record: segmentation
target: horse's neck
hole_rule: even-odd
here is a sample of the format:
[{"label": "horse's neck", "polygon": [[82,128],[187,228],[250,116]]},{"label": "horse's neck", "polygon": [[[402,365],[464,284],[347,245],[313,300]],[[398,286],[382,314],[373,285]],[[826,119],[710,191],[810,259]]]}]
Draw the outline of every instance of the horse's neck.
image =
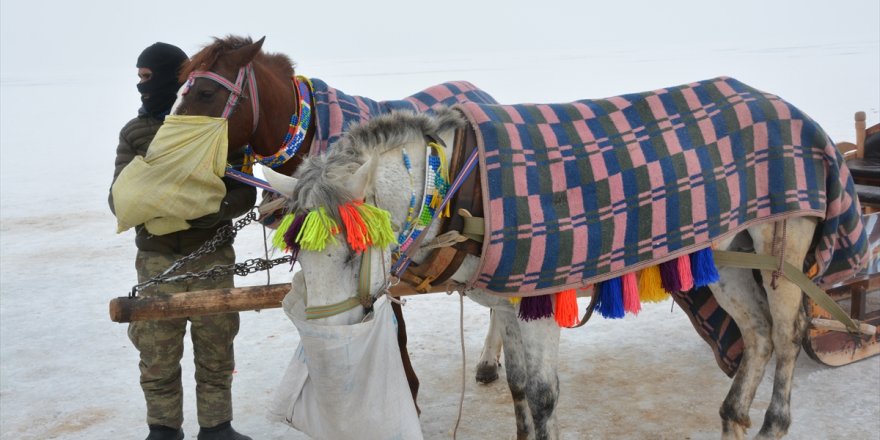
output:
[{"label": "horse's neck", "polygon": [[[299,104],[294,93],[293,82],[288,78],[284,78],[264,71],[256,74],[260,83],[258,87],[260,107],[260,114],[257,129],[251,137],[249,143],[256,153],[262,156],[271,156],[279,151],[288,132],[292,116],[299,111]],[[288,160],[278,171],[289,175],[298,165],[299,161]],[[307,138],[296,157],[304,155],[311,138]],[[291,168],[287,171],[283,168]]]}]

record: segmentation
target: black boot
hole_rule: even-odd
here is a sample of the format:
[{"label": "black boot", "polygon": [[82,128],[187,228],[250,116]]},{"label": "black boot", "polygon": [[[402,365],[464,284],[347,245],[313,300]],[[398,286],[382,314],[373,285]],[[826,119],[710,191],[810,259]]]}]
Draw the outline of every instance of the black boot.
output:
[{"label": "black boot", "polygon": [[146,440],[184,440],[184,431],[180,428],[176,429],[160,425],[149,425],[150,432]]},{"label": "black boot", "polygon": [[207,428],[201,427],[197,439],[200,440],[252,440],[251,437],[236,432],[231,426],[231,422],[228,421],[211,428]]}]

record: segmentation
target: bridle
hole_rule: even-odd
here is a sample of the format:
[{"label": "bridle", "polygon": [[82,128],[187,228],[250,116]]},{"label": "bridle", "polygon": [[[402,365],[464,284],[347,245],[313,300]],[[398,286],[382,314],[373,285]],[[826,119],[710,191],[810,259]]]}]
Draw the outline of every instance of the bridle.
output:
[{"label": "bridle", "polygon": [[251,92],[250,99],[253,115],[253,125],[252,134],[256,131],[259,120],[259,104],[258,91],[255,77],[252,62],[239,69],[236,79],[234,83],[216,73],[209,71],[194,71],[189,74],[187,82],[182,93],[186,95],[197,78],[205,78],[214,81],[227,89],[231,92],[220,117],[227,119],[235,108],[242,95],[245,85],[249,86]]}]

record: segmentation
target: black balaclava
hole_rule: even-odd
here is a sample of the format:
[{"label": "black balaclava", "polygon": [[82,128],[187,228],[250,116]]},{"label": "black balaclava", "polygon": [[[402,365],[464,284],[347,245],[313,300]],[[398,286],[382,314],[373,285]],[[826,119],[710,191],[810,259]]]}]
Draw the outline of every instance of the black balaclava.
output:
[{"label": "black balaclava", "polygon": [[144,109],[149,114],[156,117],[161,117],[168,113],[175,102],[178,89],[182,86],[178,79],[179,68],[189,57],[178,47],[166,43],[158,42],[144,49],[137,60],[136,68],[148,68],[153,72],[150,79],[137,85],[138,91],[142,94],[141,98]]}]

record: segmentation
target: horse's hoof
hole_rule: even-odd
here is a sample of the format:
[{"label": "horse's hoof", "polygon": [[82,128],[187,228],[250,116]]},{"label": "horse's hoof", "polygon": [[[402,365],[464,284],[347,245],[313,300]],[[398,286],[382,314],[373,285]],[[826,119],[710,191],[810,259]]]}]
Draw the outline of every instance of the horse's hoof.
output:
[{"label": "horse's hoof", "polygon": [[496,363],[483,362],[485,363],[481,363],[477,366],[476,377],[476,382],[484,384],[489,384],[495,381],[500,377],[498,371],[500,367],[500,363],[494,362]]}]

